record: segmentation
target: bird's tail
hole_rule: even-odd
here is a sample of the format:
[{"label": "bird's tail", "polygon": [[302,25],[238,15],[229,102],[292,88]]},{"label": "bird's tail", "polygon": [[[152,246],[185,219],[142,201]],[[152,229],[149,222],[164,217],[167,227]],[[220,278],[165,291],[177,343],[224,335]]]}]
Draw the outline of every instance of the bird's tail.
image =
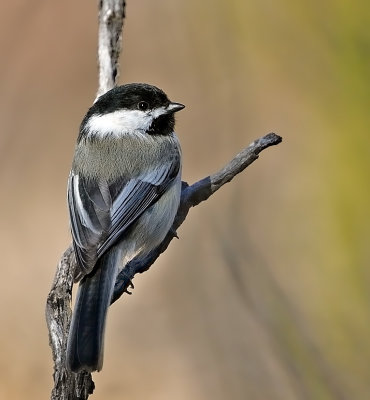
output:
[{"label": "bird's tail", "polygon": [[118,265],[121,260],[121,253],[119,249],[114,248],[100,258],[92,273],[84,277],[79,286],[68,339],[67,350],[67,366],[71,371],[76,372],[83,370],[91,372],[102,368],[104,347],[104,334],[107,312],[111,299],[117,274]]}]

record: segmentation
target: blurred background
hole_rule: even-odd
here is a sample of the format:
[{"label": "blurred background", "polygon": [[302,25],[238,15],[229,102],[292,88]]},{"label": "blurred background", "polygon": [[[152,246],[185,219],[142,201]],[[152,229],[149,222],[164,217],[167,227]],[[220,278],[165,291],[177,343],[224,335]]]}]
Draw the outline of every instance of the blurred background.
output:
[{"label": "blurred background", "polygon": [[[178,233],[180,237],[147,273],[136,277],[134,295],[124,297],[112,307],[107,324],[104,371],[94,376],[96,387],[93,399],[207,400],[370,399],[370,290],[370,232],[369,137],[370,6],[368,1],[299,0],[263,1],[127,0],[120,82],[148,82],[163,88],[172,100],[186,104],[186,109],[178,114],[177,131],[182,143],[184,158],[183,179],[191,183],[218,169],[254,139],[273,130],[284,138],[283,143],[262,153],[260,159],[209,200],[192,211]],[[59,258],[70,242],[66,197],[66,183],[80,122],[94,99],[97,87],[96,53],[97,39],[96,2],[67,0],[62,2],[14,0],[0,3],[0,182],[2,195],[0,213],[1,272],[0,291],[0,399],[48,399],[52,385],[52,364],[44,315],[45,302]]]}]

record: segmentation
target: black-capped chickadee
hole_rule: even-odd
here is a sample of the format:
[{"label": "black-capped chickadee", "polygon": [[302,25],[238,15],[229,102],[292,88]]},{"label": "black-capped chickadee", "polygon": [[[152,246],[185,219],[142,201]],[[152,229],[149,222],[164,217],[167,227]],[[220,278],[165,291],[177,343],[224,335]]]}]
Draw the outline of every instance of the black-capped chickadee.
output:
[{"label": "black-capped chickadee", "polygon": [[134,257],[144,257],[164,239],[173,222],[179,205],[181,190],[181,149],[174,131],[174,113],[184,108],[182,104],[171,102],[162,90],[147,84],[128,84],[113,89],[99,97],[87,113],[81,124],[72,167],[68,183],[68,201],[73,242],[77,262],[76,281],[80,281],[67,346],[67,367],[75,372],[82,370],[93,371],[102,369],[104,333],[107,312],[118,272]]}]

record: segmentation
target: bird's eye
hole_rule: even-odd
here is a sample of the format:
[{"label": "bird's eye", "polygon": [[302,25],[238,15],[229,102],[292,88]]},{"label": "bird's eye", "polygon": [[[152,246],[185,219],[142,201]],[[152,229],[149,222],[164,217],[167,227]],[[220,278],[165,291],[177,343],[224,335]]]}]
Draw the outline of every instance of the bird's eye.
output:
[{"label": "bird's eye", "polygon": [[146,111],[149,107],[149,104],[148,103],[144,101],[140,101],[138,104],[138,109],[142,111]]}]

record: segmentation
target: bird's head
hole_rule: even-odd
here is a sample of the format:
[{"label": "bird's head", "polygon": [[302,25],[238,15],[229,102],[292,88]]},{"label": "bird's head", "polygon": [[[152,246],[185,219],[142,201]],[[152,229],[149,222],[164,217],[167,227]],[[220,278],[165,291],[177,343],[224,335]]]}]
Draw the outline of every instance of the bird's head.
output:
[{"label": "bird's head", "polygon": [[171,102],[163,91],[155,86],[139,83],[133,83],[117,87],[100,96],[89,110],[81,124],[79,140],[82,137],[90,137],[103,138],[107,136],[116,136],[118,137],[129,134],[168,135],[173,132],[175,122],[174,113],[186,107],[179,103]]}]

